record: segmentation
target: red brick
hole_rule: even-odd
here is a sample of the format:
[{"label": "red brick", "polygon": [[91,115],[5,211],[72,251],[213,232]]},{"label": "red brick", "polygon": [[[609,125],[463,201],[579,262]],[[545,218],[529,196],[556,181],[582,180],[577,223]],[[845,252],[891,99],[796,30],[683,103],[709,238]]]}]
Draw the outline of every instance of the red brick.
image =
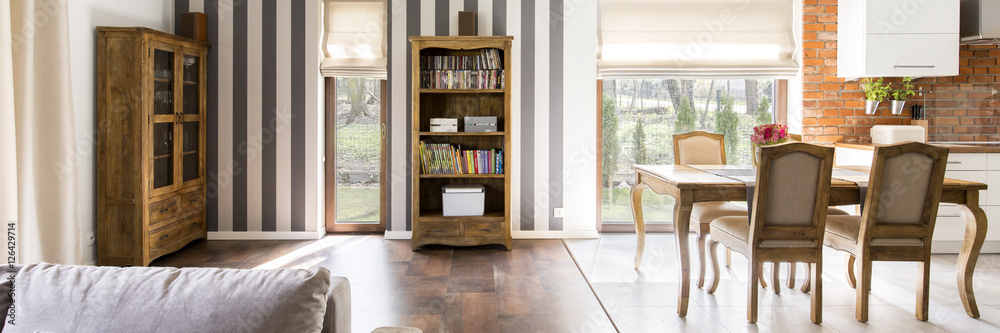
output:
[{"label": "red brick", "polygon": [[959,118],[947,117],[938,117],[936,118],[932,118],[931,120],[931,124],[936,126],[947,125],[959,125]]},{"label": "red brick", "polygon": [[822,108],[842,108],[845,106],[844,101],[834,100],[820,100],[822,101],[818,101],[818,106]]},{"label": "red brick", "polygon": [[836,23],[839,21],[837,20],[838,16],[836,15],[821,15],[819,16],[818,17],[818,21],[822,23]]},{"label": "red brick", "polygon": [[842,118],[819,118],[817,124],[820,125],[843,125],[844,123],[844,119]]},{"label": "red brick", "polygon": [[974,67],[983,66],[993,66],[997,64],[997,63],[996,59],[990,58],[987,58],[983,59],[969,59],[969,62],[970,66],[976,66]]},{"label": "red brick", "polygon": [[829,143],[836,142],[843,142],[844,140],[844,136],[840,135],[819,135],[821,136],[816,136],[816,142],[825,142]]}]

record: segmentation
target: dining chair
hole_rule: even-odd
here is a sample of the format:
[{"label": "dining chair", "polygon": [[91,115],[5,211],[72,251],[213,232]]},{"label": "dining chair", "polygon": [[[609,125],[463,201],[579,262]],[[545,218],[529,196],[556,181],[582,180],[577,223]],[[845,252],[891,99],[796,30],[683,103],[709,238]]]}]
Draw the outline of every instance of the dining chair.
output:
[{"label": "dining chair", "polygon": [[[726,164],[724,135],[701,131],[694,131],[686,133],[673,135],[673,145],[675,156],[675,165],[722,165]],[[704,285],[706,269],[706,244],[709,233],[709,223],[719,217],[741,215],[746,216],[747,212],[746,208],[730,202],[721,201],[693,203],[690,217],[691,227],[696,233],[698,242],[699,273],[697,285],[701,289]]]},{"label": "dining chair", "polygon": [[757,171],[751,215],[720,217],[710,223],[710,249],[712,259],[713,275],[708,292],[715,293],[721,276],[716,251],[718,243],[747,257],[749,264],[747,320],[754,324],[758,317],[758,291],[756,287],[764,262],[808,262],[811,266],[811,320],[818,324],[822,322],[822,242],[827,215],[834,148],[802,143],[786,143],[762,148],[760,164]]},{"label": "dining chair", "polygon": [[923,321],[928,320],[928,308],[931,244],[947,161],[948,149],[914,142],[888,146],[876,147],[863,209],[861,215],[839,216],[828,216],[824,242],[828,247],[848,253],[848,278],[853,280],[854,258],[858,260],[859,278],[851,284],[856,287],[856,319],[863,322],[868,320],[869,297],[873,261],[914,261],[918,263],[917,295],[915,317]]}]

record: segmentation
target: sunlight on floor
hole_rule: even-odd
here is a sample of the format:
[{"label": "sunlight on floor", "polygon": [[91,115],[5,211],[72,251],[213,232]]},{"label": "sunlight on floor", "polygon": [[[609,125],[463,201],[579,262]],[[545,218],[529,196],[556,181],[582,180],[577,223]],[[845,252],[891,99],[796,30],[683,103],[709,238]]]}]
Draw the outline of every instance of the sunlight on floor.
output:
[{"label": "sunlight on floor", "polygon": [[[273,269],[282,268],[303,269],[315,266],[325,259],[325,257],[317,256],[313,258],[306,258],[319,252],[326,252],[331,256],[347,250],[361,243],[372,236],[365,235],[328,235],[319,240],[280,257],[253,268],[256,269]],[[344,244],[333,249],[337,244]]]}]

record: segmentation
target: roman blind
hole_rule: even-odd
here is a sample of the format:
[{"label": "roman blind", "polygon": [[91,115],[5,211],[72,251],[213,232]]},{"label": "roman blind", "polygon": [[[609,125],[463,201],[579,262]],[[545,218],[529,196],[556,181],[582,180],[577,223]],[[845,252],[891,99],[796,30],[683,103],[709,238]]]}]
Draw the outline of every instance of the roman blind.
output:
[{"label": "roman blind", "polygon": [[323,39],[323,60],[320,68],[324,77],[341,76],[368,77],[385,79],[387,64],[387,13],[385,0],[324,0]]},{"label": "roman blind", "polygon": [[793,0],[600,0],[598,63],[598,75],[603,78],[670,77],[756,77],[785,78],[795,76],[800,69],[796,59],[797,43],[793,31]]}]

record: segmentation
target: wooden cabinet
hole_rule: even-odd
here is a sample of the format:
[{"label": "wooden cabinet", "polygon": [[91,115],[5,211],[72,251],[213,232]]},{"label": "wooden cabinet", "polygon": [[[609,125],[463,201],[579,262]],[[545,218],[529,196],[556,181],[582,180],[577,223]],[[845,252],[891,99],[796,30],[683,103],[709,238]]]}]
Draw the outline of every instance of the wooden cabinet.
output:
[{"label": "wooden cabinet", "polygon": [[838,76],[851,78],[880,76],[893,77],[916,76],[949,76],[958,75],[959,48],[959,0],[922,1],[906,0],[840,0],[838,8]]},{"label": "wooden cabinet", "polygon": [[[460,36],[456,37],[409,37],[412,44],[412,146],[412,249],[429,244],[464,246],[499,244],[511,250],[510,177],[511,135],[511,45],[514,37],[506,36],[472,37]],[[438,173],[422,172],[420,142],[431,144],[449,144],[464,150],[488,150],[502,152],[496,160],[503,170],[492,173]],[[484,215],[480,216],[444,216],[443,208],[442,185],[475,184],[485,187]],[[464,132],[463,121],[465,116],[491,116],[497,118],[496,132]],[[430,132],[430,118],[458,118],[458,132]]]},{"label": "wooden cabinet", "polygon": [[206,237],[206,173],[205,160],[206,130],[207,55],[209,44],[144,28],[98,27],[97,84],[97,141],[97,193],[98,215],[96,239],[99,265],[145,266],[158,257],[177,250],[194,240]]}]

